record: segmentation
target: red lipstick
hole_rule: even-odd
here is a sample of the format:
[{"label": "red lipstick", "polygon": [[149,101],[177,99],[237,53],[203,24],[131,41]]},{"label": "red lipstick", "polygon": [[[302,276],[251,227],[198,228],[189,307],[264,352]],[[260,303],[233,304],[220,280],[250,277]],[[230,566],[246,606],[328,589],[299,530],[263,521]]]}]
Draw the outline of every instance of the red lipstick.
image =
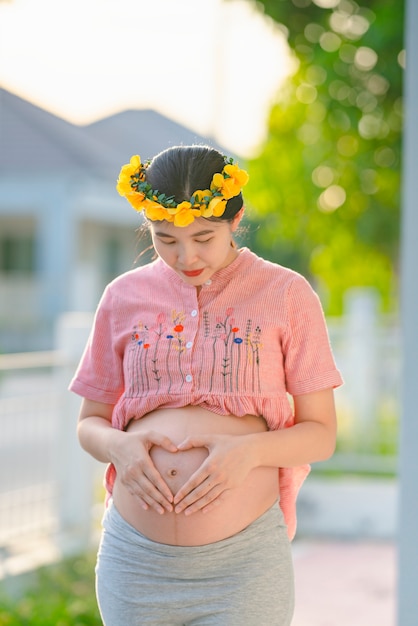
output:
[{"label": "red lipstick", "polygon": [[196,277],[200,275],[203,271],[203,267],[202,269],[188,271],[184,270],[182,270],[182,272],[185,276],[190,277]]}]

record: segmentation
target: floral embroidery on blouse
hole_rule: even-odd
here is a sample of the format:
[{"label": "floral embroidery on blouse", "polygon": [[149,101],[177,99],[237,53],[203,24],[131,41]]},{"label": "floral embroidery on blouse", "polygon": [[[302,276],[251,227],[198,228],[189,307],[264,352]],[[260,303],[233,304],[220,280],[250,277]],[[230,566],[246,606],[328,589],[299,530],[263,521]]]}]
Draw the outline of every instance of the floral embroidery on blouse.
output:
[{"label": "floral embroidery on blouse", "polygon": [[[210,372],[209,392],[222,386],[224,393],[236,393],[242,391],[261,393],[260,365],[261,339],[261,327],[249,319],[242,325],[234,318],[234,308],[226,308],[225,316],[218,316],[212,321],[208,312],[204,311],[202,316],[204,348],[201,352],[200,364],[198,368],[197,386],[201,387],[203,375],[207,376],[208,364]],[[164,313],[160,312],[151,326],[140,321],[133,327],[128,356],[128,378],[125,396],[131,398],[146,395],[151,391],[150,381],[151,377],[158,383],[154,393],[171,392],[173,383],[180,379],[182,388],[186,380],[184,369],[184,356],[187,350],[186,341],[186,314],[182,312],[172,311],[170,320]]]}]

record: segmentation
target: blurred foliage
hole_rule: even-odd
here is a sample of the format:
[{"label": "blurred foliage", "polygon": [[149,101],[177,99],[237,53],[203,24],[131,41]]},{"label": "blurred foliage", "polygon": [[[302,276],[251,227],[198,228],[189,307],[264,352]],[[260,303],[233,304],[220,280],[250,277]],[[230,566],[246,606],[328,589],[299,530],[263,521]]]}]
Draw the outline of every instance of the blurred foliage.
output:
[{"label": "blurred foliage", "polygon": [[34,574],[34,580],[24,596],[19,599],[9,597],[0,591],[0,626],[98,626],[102,624],[96,602],[95,591],[94,571],[95,555],[89,554],[82,556],[68,559],[56,564],[39,568]]},{"label": "blurred foliage", "polygon": [[[267,138],[258,155],[246,163],[251,177],[246,190],[249,212],[251,246],[265,257],[291,267],[313,279],[323,298],[326,312],[336,314],[341,313],[344,290],[354,286],[373,286],[379,290],[386,310],[394,306],[397,288],[400,220],[400,174],[401,168],[403,41],[403,2],[398,0],[364,0],[362,5],[352,0],[261,0],[254,3],[284,28],[294,57],[296,70],[280,90],[270,113]],[[274,59],[266,59],[266,72]]]}]

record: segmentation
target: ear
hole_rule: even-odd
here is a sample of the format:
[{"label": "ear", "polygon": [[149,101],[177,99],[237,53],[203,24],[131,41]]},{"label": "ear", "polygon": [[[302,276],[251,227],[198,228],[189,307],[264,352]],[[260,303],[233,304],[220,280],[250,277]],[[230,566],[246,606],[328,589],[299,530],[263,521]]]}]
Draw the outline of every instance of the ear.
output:
[{"label": "ear", "polygon": [[231,227],[232,233],[236,231],[244,215],[245,209],[244,205],[240,210],[234,217],[231,223]]}]

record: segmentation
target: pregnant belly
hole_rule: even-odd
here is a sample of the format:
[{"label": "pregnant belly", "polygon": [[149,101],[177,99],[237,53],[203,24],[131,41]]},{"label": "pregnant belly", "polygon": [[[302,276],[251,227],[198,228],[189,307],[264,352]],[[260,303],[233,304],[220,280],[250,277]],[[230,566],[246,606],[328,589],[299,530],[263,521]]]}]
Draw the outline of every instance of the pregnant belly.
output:
[{"label": "pregnant belly", "polygon": [[[215,542],[235,534],[247,526],[264,512],[278,499],[278,472],[276,468],[259,467],[252,470],[239,487],[228,490],[219,505],[207,513],[197,512],[188,516],[183,513],[166,512],[161,515],[150,509],[144,510],[136,498],[116,479],[113,491],[114,503],[122,517],[143,534],[154,541],[175,545],[201,545]],[[206,433],[226,434],[238,436],[267,430],[264,420],[253,416],[238,417],[230,416],[220,416],[201,408],[188,406],[180,409],[159,409],[138,420],[131,422],[127,430],[156,430],[170,437],[176,445],[190,435]],[[155,445],[151,450],[150,455],[155,466],[171,490],[174,495],[204,461],[208,454],[207,448],[194,448],[190,450],[171,453]]]}]

